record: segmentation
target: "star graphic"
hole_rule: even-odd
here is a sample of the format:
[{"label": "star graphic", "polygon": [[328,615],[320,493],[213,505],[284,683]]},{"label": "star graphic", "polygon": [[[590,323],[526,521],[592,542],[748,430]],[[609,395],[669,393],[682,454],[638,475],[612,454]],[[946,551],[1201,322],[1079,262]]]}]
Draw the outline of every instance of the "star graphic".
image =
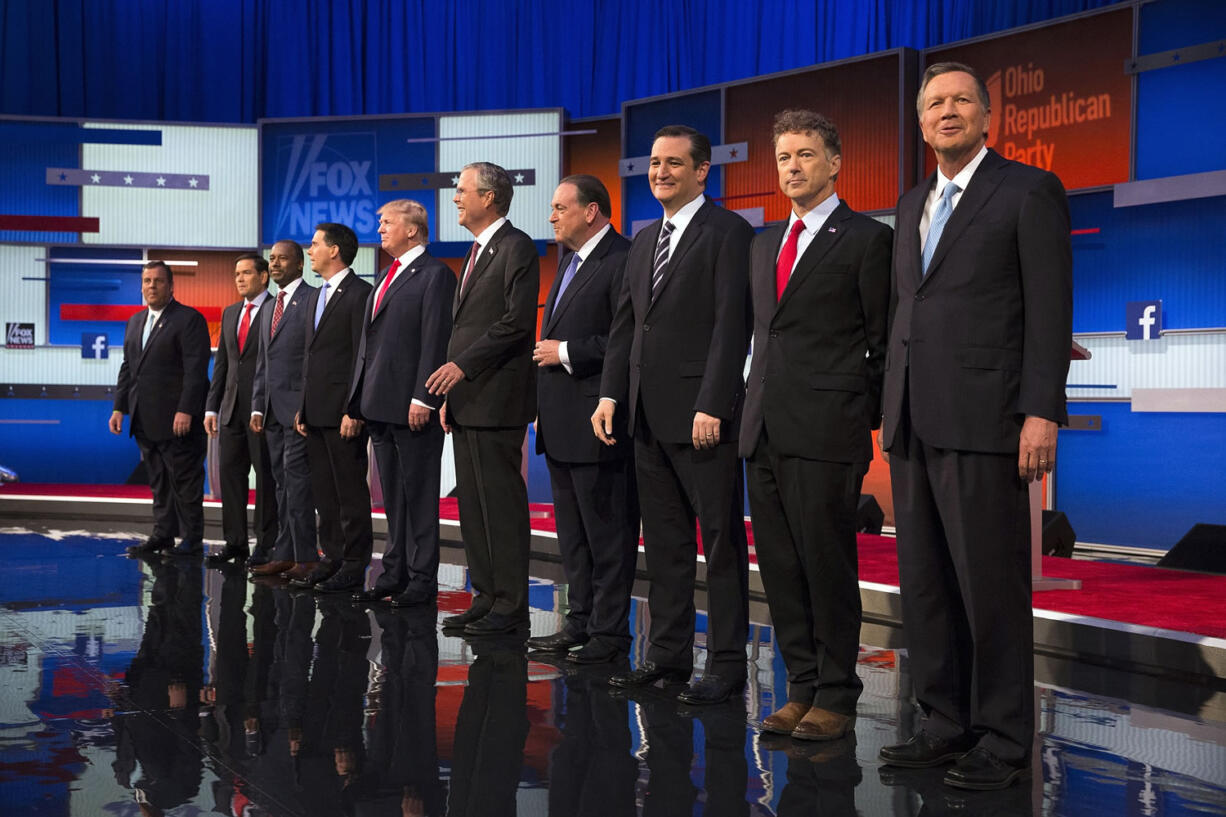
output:
[{"label": "star graphic", "polygon": [[101,182],[101,176],[97,173],[93,173],[90,178],[92,183],[97,184]]},{"label": "star graphic", "polygon": [[736,158],[738,154],[738,152],[735,148],[730,150],[730,158]]},{"label": "star graphic", "polygon": [[188,180],[190,187],[195,188],[198,186],[198,181],[194,176]]},{"label": "star graphic", "polygon": [[633,172],[634,168],[634,164],[631,162],[627,162],[625,166],[626,172]]},{"label": "star graphic", "polygon": [[159,176],[156,180],[158,186],[163,187],[165,186],[166,179],[162,176]]},{"label": "star graphic", "polygon": [[126,185],[133,185],[133,178],[130,174],[125,176],[123,179]]},{"label": "star graphic", "polygon": [[524,181],[524,174],[520,173],[517,173],[514,178],[516,184],[522,184]]},{"label": "star graphic", "polygon": [[66,181],[67,177],[66,173],[60,172],[59,177],[60,181]]},{"label": "star graphic", "polygon": [[451,183],[454,187],[454,185],[458,185],[459,180],[459,176],[453,176],[451,180]]}]

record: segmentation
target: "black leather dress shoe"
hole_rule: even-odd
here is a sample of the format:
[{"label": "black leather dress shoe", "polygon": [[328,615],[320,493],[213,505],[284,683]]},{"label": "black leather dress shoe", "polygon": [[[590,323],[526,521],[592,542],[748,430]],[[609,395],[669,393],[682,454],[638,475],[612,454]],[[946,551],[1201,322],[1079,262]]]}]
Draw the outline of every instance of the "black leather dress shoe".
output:
[{"label": "black leather dress shoe", "polygon": [[572,634],[564,630],[551,635],[534,637],[527,640],[526,645],[529,650],[544,652],[564,652],[576,646],[584,645],[589,641],[589,637],[586,633]]},{"label": "black leather dress shoe", "polygon": [[313,585],[315,590],[322,593],[331,593],[352,592],[362,588],[365,580],[365,569],[342,568],[329,578]]},{"label": "black leather dress shoe", "polygon": [[880,750],[879,757],[885,764],[909,768],[925,768],[940,765],[955,760],[975,746],[977,739],[972,734],[946,739],[922,730],[903,743],[884,747]]},{"label": "black leather dress shoe", "polygon": [[351,601],[355,603],[372,603],[385,601],[398,594],[399,590],[395,588],[381,588],[377,586],[368,590],[362,589],[355,592],[351,595]]},{"label": "black leather dress shoe", "polygon": [[125,548],[126,553],[133,555],[143,555],[152,554],[173,547],[174,543],[172,539],[165,539],[153,537],[149,537],[146,541],[138,545],[132,545]]},{"label": "black leather dress shoe", "polygon": [[203,551],[203,543],[198,540],[183,539],[174,548],[169,551],[171,555],[178,556],[199,556]]},{"label": "black leather dress shoe", "polygon": [[210,555],[206,558],[207,564],[211,567],[219,567],[233,561],[236,565],[241,565],[245,563],[249,556],[249,550],[245,547],[230,544],[226,544],[221,551]]},{"label": "black leather dress shoe", "polygon": [[646,686],[661,681],[667,684],[682,684],[688,681],[692,673],[691,669],[673,668],[660,666],[650,661],[646,661],[633,671],[614,674],[609,679],[609,684],[615,687],[628,688]]},{"label": "black leather dress shoe", "polygon": [[437,595],[433,590],[420,587],[411,587],[401,592],[393,595],[390,602],[393,607],[402,608],[407,608],[430,605],[435,602]]},{"label": "black leather dress shoe", "polygon": [[946,785],[962,789],[979,790],[994,790],[1006,788],[1027,777],[1030,771],[1029,761],[1012,762],[1001,759],[987,749],[977,746],[960,757],[952,768],[946,772],[943,781]]},{"label": "black leather dress shoe", "polygon": [[443,618],[441,623],[444,629],[462,629],[467,625],[485,616],[489,612],[488,608],[480,608],[472,607],[463,612]]},{"label": "black leather dress shoe", "polygon": [[467,624],[464,628],[464,635],[479,636],[513,634],[522,627],[527,627],[527,617],[491,612],[478,619]]},{"label": "black leather dress shoe", "polygon": [[617,646],[593,640],[579,649],[571,651],[566,655],[566,659],[569,663],[583,665],[610,664],[623,660],[627,654],[625,650]]},{"label": "black leather dress shoe", "polygon": [[738,679],[730,678],[713,673],[704,673],[702,678],[689,684],[677,697],[680,702],[692,705],[709,705],[722,703],[739,694],[745,689],[745,679]]}]

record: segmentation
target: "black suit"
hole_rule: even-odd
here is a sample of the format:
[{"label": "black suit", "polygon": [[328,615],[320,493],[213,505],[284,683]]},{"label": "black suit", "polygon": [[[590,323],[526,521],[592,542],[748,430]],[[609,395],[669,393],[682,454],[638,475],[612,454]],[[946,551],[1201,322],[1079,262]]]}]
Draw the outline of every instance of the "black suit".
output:
[{"label": "black suit", "polygon": [[1033,652],[1027,486],[1018,478],[1019,431],[1027,414],[1066,423],[1064,388],[1071,340],[1071,255],[1067,198],[1056,176],[1003,158],[990,150],[971,178],[943,232],[926,276],[922,274],[919,224],[935,175],[899,199],[893,267],[895,298],[884,383],[883,438],[890,462],[897,527],[903,614],[915,687],[928,732],[947,737],[973,731],[984,748],[1013,763],[1028,758],[1033,738]]},{"label": "black suit", "polygon": [[531,358],[539,290],[539,259],[535,245],[527,235],[507,222],[490,238],[452,304],[453,327],[447,355],[466,375],[448,393],[445,406],[447,419],[453,429],[460,522],[471,580],[475,591],[474,608],[517,617],[527,615],[529,532],[526,485],[520,472],[525,429],[536,413],[536,368]]},{"label": "black suit", "polygon": [[292,295],[283,299],[282,316],[273,333],[276,298],[269,299],[258,313],[261,348],[253,384],[252,411],[261,413],[275,482],[278,514],[278,534],[273,554],[258,552],[274,561],[313,562],[318,560],[315,515],[305,439],[294,430],[294,418],[301,404],[304,350],[307,322],[311,320],[315,289],[300,280]]},{"label": "black suit", "polygon": [[[153,495],[154,539],[169,540],[178,535],[188,542],[200,543],[203,538],[203,491],[206,442],[203,419],[208,380],[210,341],[207,325],[201,313],[172,299],[165,307],[142,350],[142,336],[149,312],[146,308],[134,314],[127,323],[124,341],[124,358],[119,371],[113,406],[114,410],[131,415],[130,433],[136,440],[148,472]],[[183,437],[174,436],[173,419],[178,411],[191,415],[190,431]]]},{"label": "black suit", "polygon": [[[619,444],[605,447],[591,432],[590,418],[598,403],[600,380],[609,329],[623,284],[625,259],[631,243],[611,228],[578,267],[572,280],[559,298],[562,273],[557,276],[547,298],[541,338],[566,341],[570,371],[561,365],[542,368],[538,373],[537,453],[545,453],[551,479],[559,547],[569,587],[566,630],[574,635],[586,634],[628,651],[631,639],[627,620],[638,546],[639,517],[631,448],[622,425],[613,432]],[[559,260],[559,270],[568,268],[572,253]]]},{"label": "black suit", "polygon": [[889,303],[891,229],[840,202],[824,221],[795,265],[781,299],[776,295],[776,261],[788,231],[786,222],[757,235],[752,246],[752,288],[755,331],[740,449],[747,461],[748,486],[757,554],[780,649],[789,672],[789,700],[853,716],[862,685],[856,673],[861,609],[858,579],[855,519],[861,484],[872,456],[871,429],[878,425]]},{"label": "black suit", "polygon": [[[635,238],[626,265],[626,284],[610,334],[599,394],[617,400],[617,413],[625,413],[635,444],[635,459],[650,587],[651,626],[648,659],[661,666],[688,671],[692,667],[695,614],[693,595],[696,564],[695,517],[701,528],[710,599],[707,668],[735,681],[746,676],[745,645],[747,634],[747,547],[744,527],[741,470],[736,444],[744,391],[742,374],[749,338],[748,281],[749,247],[754,231],[742,218],[706,201],[677,239],[656,297],[651,297],[653,259],[663,219],[643,228]],[[692,445],[693,418],[698,410],[721,419],[720,443],[713,449],[695,450]]]},{"label": "black suit", "polygon": [[339,435],[342,418],[347,412],[357,354],[360,343],[366,301],[373,287],[351,271],[331,289],[317,327],[313,323],[318,301],[325,289],[317,288],[306,302],[305,351],[303,366],[303,395],[299,418],[307,427],[307,454],[310,465],[312,494],[319,514],[319,543],[326,559],[344,561],[346,570],[364,570],[370,561],[373,538],[368,480],[367,432],[364,427],[356,437],[346,440]]},{"label": "black suit", "polygon": [[240,352],[237,333],[247,304],[245,299],[229,306],[223,311],[219,344],[214,360],[213,378],[206,402],[206,411],[218,413],[219,478],[223,512],[223,534],[227,544],[248,551],[247,519],[248,475],[253,466],[256,474],[255,526],[258,552],[271,552],[277,537],[278,516],[272,468],[266,438],[251,431],[249,424],[254,376],[261,352],[260,316],[274,307],[274,298],[266,297],[255,315],[250,319],[245,343]]},{"label": "black suit", "polygon": [[388,523],[388,539],[379,587],[393,593],[411,587],[429,595],[436,594],[439,553],[439,500],[444,433],[434,415],[422,430],[413,431],[407,421],[413,399],[435,408],[442,400],[426,392],[425,381],[444,361],[451,330],[451,308],[457,277],[444,263],[424,253],[395,275],[372,316],[375,298],[387,276],[386,270],[367,300],[350,398],[350,416],[362,418],[367,424],[373,442]]}]

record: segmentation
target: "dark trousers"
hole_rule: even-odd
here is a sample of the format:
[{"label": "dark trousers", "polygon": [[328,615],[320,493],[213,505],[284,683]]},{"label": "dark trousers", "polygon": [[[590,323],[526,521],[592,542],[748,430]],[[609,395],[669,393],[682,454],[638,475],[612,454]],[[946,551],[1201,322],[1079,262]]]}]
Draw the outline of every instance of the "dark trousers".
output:
[{"label": "dark trousers", "polygon": [[867,463],[838,463],[780,455],[764,432],[754,453],[747,463],[747,480],[757,557],[779,647],[788,670],[789,700],[852,716],[863,685],[856,673],[861,616],[856,535],[856,510]]},{"label": "dark trousers", "polygon": [[527,660],[522,650],[496,644],[475,649],[476,658],[470,666],[467,685],[456,717],[450,788],[447,813],[451,817],[513,817],[517,814],[516,793],[524,761],[524,752],[529,726],[526,710],[527,684]]},{"label": "dark trousers", "polygon": [[324,557],[330,560],[343,560],[345,569],[366,569],[371,558],[373,541],[370,494],[367,480],[368,464],[367,447],[368,435],[365,429],[350,441],[341,437],[339,429],[308,426],[307,449],[312,491],[319,517],[319,541]]},{"label": "dark trousers", "polygon": [[262,553],[270,552],[277,538],[278,530],[278,508],[270,454],[265,436],[252,432],[246,422],[240,422],[237,413],[233,422],[219,428],[219,479],[222,504],[222,528],[226,544],[248,550],[248,527],[247,510],[249,473],[254,467],[256,476],[256,496],[254,521],[257,550]]},{"label": "dark trousers", "polygon": [[373,421],[368,424],[381,484],[388,528],[387,543],[382,559],[383,571],[377,585],[379,589],[393,592],[414,587],[436,593],[439,558],[439,502],[444,431],[433,417],[421,431],[414,431],[406,425],[395,425]]},{"label": "dark trousers", "polygon": [[628,650],[631,639],[628,621],[639,539],[639,511],[633,459],[628,457],[597,463],[564,463],[547,456],[553,496],[559,548],[568,585],[569,608],[564,629],[573,634],[587,633],[591,638]]},{"label": "dark trousers", "polygon": [[896,520],[903,622],[915,694],[924,716],[923,727],[938,736],[949,737],[971,732],[979,736],[979,744],[1005,760],[1020,761],[1030,756],[1034,726],[1033,653],[1028,491],[1017,475],[1017,454],[984,454],[933,448],[910,433],[889,455]]},{"label": "dark trousers", "polygon": [[748,580],[747,540],[744,522],[742,472],[735,441],[721,443],[713,449],[695,450],[691,444],[662,443],[654,438],[641,411],[635,435],[635,459],[649,587],[650,626],[647,659],[662,666],[689,670],[693,665],[695,613],[694,594],[697,550],[695,520],[700,528],[707,567],[708,615],[706,670],[735,680],[746,676]]},{"label": "dark trousers", "polygon": [[184,436],[154,441],[145,437],[137,419],[133,423],[133,435],[139,448],[148,473],[153,499],[152,513],[154,522],[153,539],[173,539],[176,535],[189,542],[203,542],[203,489],[205,478],[204,463],[206,452],[206,436],[201,424],[193,418],[191,430]]},{"label": "dark trousers", "polygon": [[267,442],[275,485],[278,514],[278,534],[273,552],[269,555],[261,551],[262,544],[257,544],[257,553],[270,556],[271,560],[304,563],[318,561],[315,514],[311,485],[311,470],[308,462],[306,440],[290,426],[283,425],[267,414],[263,434]]},{"label": "dark trousers", "polygon": [[475,592],[473,607],[512,616],[528,616],[528,569],[530,537],[526,487],[521,472],[522,448],[526,427],[494,428],[463,427],[452,423],[460,523],[471,582]]}]

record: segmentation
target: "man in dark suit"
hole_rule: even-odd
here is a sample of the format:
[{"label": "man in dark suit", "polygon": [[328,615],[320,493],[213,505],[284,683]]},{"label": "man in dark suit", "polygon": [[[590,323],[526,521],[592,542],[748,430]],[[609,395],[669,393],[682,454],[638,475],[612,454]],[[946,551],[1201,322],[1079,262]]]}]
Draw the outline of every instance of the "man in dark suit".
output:
[{"label": "man in dark suit", "polygon": [[361,336],[366,300],[373,288],[349,267],[358,251],[357,237],[348,226],[332,223],[318,224],[308,252],[313,270],[324,279],[324,284],[312,293],[313,298],[307,302],[302,402],[295,424],[300,434],[306,437],[312,492],[319,515],[319,541],[325,557],[319,569],[328,575],[315,574],[314,588],[323,592],[353,592],[362,589],[373,543],[370,497],[368,483],[367,431],[361,421],[349,416],[348,409],[356,358]]},{"label": "man in dark suit", "polygon": [[760,232],[752,245],[753,352],[739,452],[747,458],[747,477],[757,556],[780,651],[789,672],[788,704],[763,720],[763,730],[811,740],[835,740],[851,730],[862,685],[856,673],[861,611],[857,563],[856,514],[862,481],[872,457],[871,429],[878,425],[889,304],[891,229],[850,209],[833,190],[841,168],[841,141],[833,122],[809,110],[788,110],[776,117],[773,138],[780,188],[793,204],[788,222]]},{"label": "man in dark suit", "polygon": [[305,439],[294,429],[294,418],[301,404],[303,360],[306,328],[314,289],[303,281],[304,254],[300,245],[292,241],[279,241],[271,248],[269,269],[279,291],[270,308],[261,313],[258,327],[261,337],[261,351],[252,388],[251,429],[264,435],[267,442],[275,484],[279,522],[275,546],[269,551],[259,546],[249,561],[253,575],[276,576],[287,571],[292,581],[305,581],[314,574],[319,565],[315,517]]},{"label": "man in dark suit", "polygon": [[899,199],[893,265],[895,296],[884,383],[882,445],[889,453],[898,538],[902,607],[915,693],[923,714],[920,731],[904,744],[882,748],[881,760],[899,766],[933,766],[957,759],[944,778],[948,785],[975,789],[1007,787],[1028,773],[1034,735],[1032,629],[1028,484],[1054,468],[1057,424],[1067,422],[1064,390],[1071,342],[1071,253],[1067,199],[1056,176],[1003,158],[985,147],[991,108],[986,86],[969,66],[943,62],[927,68],[917,103],[922,134],[937,156],[938,172]]},{"label": "man in dark suit", "polygon": [[[137,441],[152,487],[154,530],[146,542],[126,549],[133,554],[152,553],[174,547],[175,554],[188,555],[203,551],[203,490],[206,443],[203,419],[208,382],[209,332],[202,313],[173,300],[173,272],[164,261],[149,261],[141,272],[142,293],[148,308],[135,313],[126,324],[123,361],[119,373],[108,430],[117,435],[122,432],[123,415],[131,414],[130,434]],[[175,547],[174,536],[182,537]]]},{"label": "man in dark suit", "polygon": [[253,381],[262,346],[259,328],[260,311],[268,302],[269,263],[261,256],[253,253],[240,256],[235,264],[235,285],[242,300],[223,310],[220,337],[214,363],[213,380],[208,394],[204,424],[208,435],[219,438],[219,468],[225,545],[222,551],[207,558],[210,566],[219,566],[232,559],[241,564],[249,557],[247,517],[248,476],[253,466],[256,474],[255,518],[257,547],[261,552],[270,552],[277,537],[277,511],[274,482],[266,439],[249,429]]},{"label": "man in dark suit", "polygon": [[747,596],[748,567],[741,470],[736,448],[744,393],[743,372],[749,337],[748,274],[752,228],[742,218],[707,201],[703,193],[711,158],[708,137],[685,126],[668,126],[655,133],[648,176],[653,194],[662,205],[665,217],[638,231],[626,262],[626,287],[610,332],[597,410],[590,419],[600,441],[613,445],[615,417],[622,414],[633,439],[650,589],[651,622],[647,660],[635,671],[612,676],[609,683],[621,687],[688,680],[692,672],[695,614],[693,593],[696,571],[695,518],[700,525],[708,580],[707,663],[702,677],[678,696],[688,704],[719,703],[742,690],[746,678]]},{"label": "man in dark suit", "polygon": [[589,431],[588,420],[596,407],[608,334],[623,284],[625,258],[631,244],[610,225],[611,205],[606,187],[594,176],[580,175],[563,178],[553,196],[550,219],[559,245],[569,251],[559,258],[559,272],[547,297],[541,336],[533,354],[538,366],[538,416],[535,447],[545,455],[551,479],[558,539],[568,586],[569,608],[562,631],[528,640],[529,649],[560,652],[583,644],[567,658],[578,663],[607,663],[626,657],[631,641],[628,618],[637,551],[639,522],[637,493],[633,476],[632,449],[621,428],[615,434],[619,444],[602,446]]},{"label": "man in dark suit", "polygon": [[428,392],[447,397],[439,416],[445,430],[453,434],[461,530],[475,596],[470,609],[442,621],[446,628],[463,628],[467,635],[485,635],[516,632],[527,625],[529,530],[526,486],[520,470],[525,429],[536,413],[536,368],[531,361],[539,284],[539,258],[533,241],[506,219],[514,191],[509,173],[497,165],[481,161],[462,168],[454,197],[459,223],[476,237],[466,258],[453,306],[453,326],[446,362],[426,380]]},{"label": "man in dark suit", "polygon": [[442,401],[426,392],[425,379],[445,362],[456,279],[451,269],[424,251],[429,238],[427,210],[415,201],[401,199],[386,203],[379,209],[382,246],[394,259],[367,300],[349,403],[349,415],[365,422],[372,439],[381,482],[388,527],[382,573],[371,590],[357,589],[354,602],[377,601],[391,596],[393,605],[410,606],[432,602],[436,598],[439,555],[439,506],[444,431],[432,414]]}]

